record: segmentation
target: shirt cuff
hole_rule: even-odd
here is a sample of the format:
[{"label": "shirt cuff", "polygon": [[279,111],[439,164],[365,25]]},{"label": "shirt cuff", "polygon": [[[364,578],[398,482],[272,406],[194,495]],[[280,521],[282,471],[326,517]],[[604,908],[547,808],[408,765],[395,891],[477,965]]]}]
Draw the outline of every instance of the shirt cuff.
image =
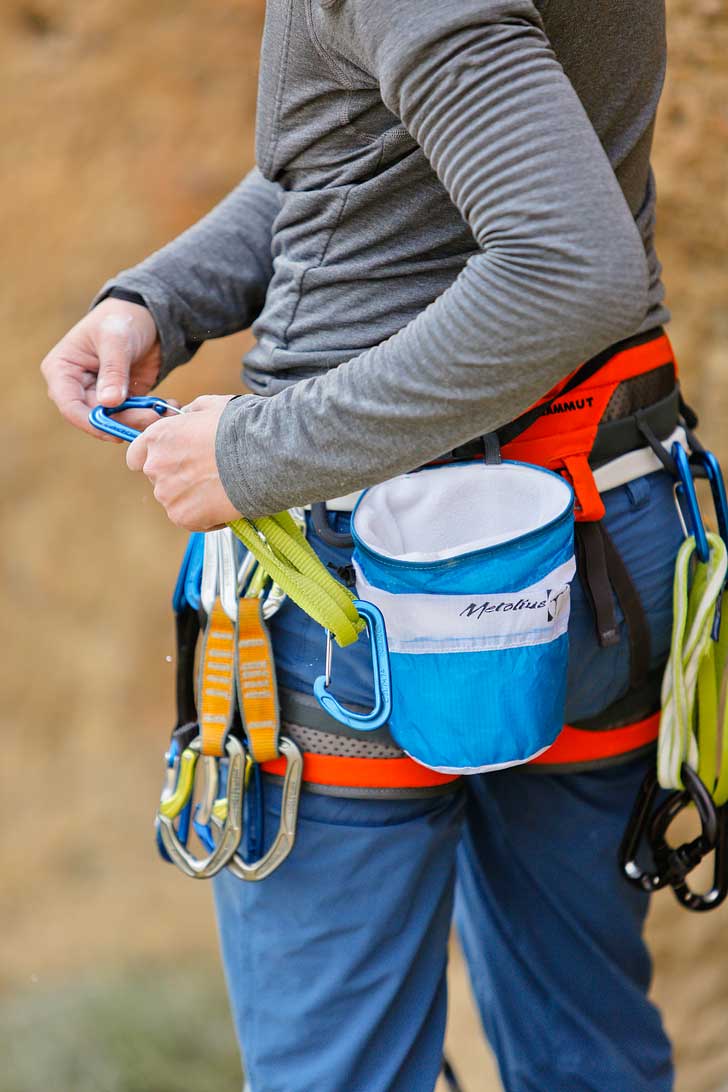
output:
[{"label": "shirt cuff", "polygon": [[105,283],[91,302],[90,309],[110,296],[136,302],[135,296],[140,297],[140,301],[152,314],[160,338],[161,356],[161,366],[157,382],[161,382],[173,369],[189,361],[204,341],[186,333],[179,319],[180,302],[169,288],[150,274],[129,270],[121,273]]},{"label": "shirt cuff", "polygon": [[252,487],[245,470],[247,460],[245,454],[246,410],[251,408],[252,404],[264,401],[262,397],[251,395],[243,395],[230,400],[223,411],[218,424],[215,443],[216,461],[221,482],[232,504],[240,514],[248,518],[256,518],[273,513],[261,506],[261,499]]}]

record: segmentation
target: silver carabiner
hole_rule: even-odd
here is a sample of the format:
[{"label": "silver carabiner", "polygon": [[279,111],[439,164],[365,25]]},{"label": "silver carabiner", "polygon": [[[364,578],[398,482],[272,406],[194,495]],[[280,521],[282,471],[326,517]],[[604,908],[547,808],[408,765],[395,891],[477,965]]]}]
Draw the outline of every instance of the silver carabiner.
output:
[{"label": "silver carabiner", "polygon": [[279,750],[287,758],[287,763],[282,792],[280,823],[275,839],[265,854],[256,862],[246,863],[237,852],[233,855],[227,866],[230,872],[238,878],[250,882],[258,882],[270,876],[288,857],[295,843],[298,813],[303,776],[303,757],[298,747],[290,738],[282,736],[279,741]]},{"label": "silver carabiner", "polygon": [[[172,861],[188,876],[195,879],[211,878],[229,863],[236,852],[242,836],[242,811],[245,779],[246,751],[238,739],[229,735],[225,744],[228,766],[226,790],[227,802],[227,813],[221,827],[220,837],[215,847],[207,857],[197,859],[180,841],[174,826],[174,815],[164,813],[169,810],[163,801],[158,812],[159,833],[166,852]],[[185,750],[195,758],[192,764],[192,777],[201,749],[202,740],[199,735]]]}]

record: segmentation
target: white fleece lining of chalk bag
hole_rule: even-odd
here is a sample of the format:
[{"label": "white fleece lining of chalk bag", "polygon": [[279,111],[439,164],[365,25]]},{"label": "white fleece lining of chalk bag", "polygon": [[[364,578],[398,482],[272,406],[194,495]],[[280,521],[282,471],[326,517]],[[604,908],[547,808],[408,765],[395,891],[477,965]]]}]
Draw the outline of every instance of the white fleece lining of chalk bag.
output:
[{"label": "white fleece lining of chalk bag", "polygon": [[527,465],[506,463],[490,465],[478,464],[439,467],[397,477],[370,488],[361,499],[354,515],[354,530],[364,544],[385,557],[403,561],[426,563],[454,557],[516,539],[549,523],[560,516],[572,503],[571,487],[556,475]]}]

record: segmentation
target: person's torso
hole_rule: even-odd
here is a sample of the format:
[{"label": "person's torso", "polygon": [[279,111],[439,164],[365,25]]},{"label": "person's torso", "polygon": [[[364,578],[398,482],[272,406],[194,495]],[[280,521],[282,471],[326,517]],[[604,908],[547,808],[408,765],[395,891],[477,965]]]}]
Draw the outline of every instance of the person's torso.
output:
[{"label": "person's torso", "polygon": [[[327,5],[318,0],[267,0],[260,70],[256,143],[257,162],[263,174],[281,187],[281,209],[273,228],[274,273],[263,310],[253,328],[257,342],[245,359],[245,379],[255,393],[267,394],[336,365],[394,334],[447,288],[477,248],[473,235],[413,138],[382,102],[375,79],[331,47],[327,37]],[[577,93],[605,149],[645,241],[651,275],[650,306],[643,329],[666,321],[659,266],[653,250],[654,188],[648,160],[665,65],[664,0],[543,0],[538,4],[552,47]]]}]

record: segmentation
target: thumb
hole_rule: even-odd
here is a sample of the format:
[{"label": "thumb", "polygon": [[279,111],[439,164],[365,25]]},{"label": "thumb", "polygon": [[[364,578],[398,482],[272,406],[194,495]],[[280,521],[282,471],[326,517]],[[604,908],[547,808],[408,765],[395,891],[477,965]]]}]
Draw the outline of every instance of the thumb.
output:
[{"label": "thumb", "polygon": [[132,321],[125,316],[112,314],[104,317],[100,325],[97,346],[99,369],[97,381],[97,396],[101,404],[110,407],[118,405],[126,399],[128,393],[129,377],[133,354],[132,347]]}]

